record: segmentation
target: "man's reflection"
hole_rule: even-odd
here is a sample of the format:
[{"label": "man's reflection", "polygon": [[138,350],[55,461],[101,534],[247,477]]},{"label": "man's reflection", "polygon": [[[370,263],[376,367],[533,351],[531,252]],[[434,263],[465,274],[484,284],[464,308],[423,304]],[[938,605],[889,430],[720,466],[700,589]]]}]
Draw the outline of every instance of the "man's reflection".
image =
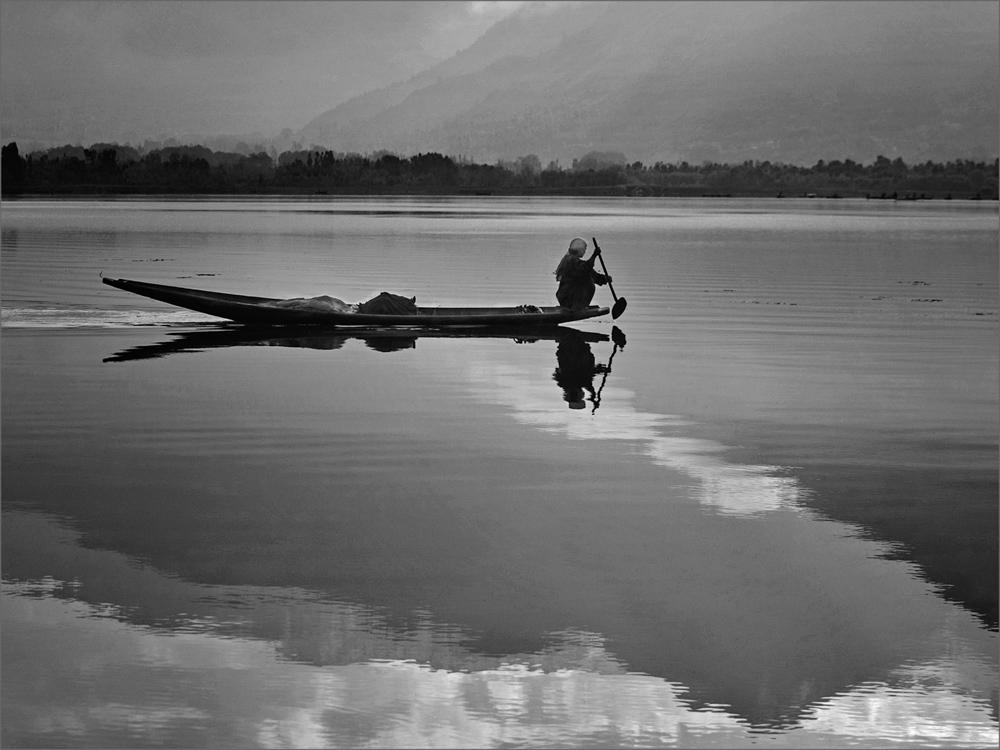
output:
[{"label": "man's reflection", "polygon": [[582,409],[586,407],[586,394],[590,393],[591,401],[597,406],[598,397],[594,387],[593,379],[596,374],[609,372],[608,365],[598,364],[588,342],[576,331],[568,331],[559,341],[556,348],[557,367],[553,374],[553,378],[563,390],[563,397],[570,409]]}]

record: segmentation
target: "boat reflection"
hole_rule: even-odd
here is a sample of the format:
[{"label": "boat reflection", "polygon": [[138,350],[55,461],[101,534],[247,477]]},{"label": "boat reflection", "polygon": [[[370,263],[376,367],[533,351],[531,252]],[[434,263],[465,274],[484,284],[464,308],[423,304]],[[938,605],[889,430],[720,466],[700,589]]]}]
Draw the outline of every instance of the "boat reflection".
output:
[{"label": "boat reflection", "polygon": [[[262,327],[213,324],[206,329],[186,330],[172,334],[170,340],[126,349],[102,360],[106,362],[119,362],[163,357],[171,354],[197,352],[209,349],[242,346],[276,346],[322,350],[340,350],[349,340],[360,340],[375,351],[391,352],[415,348],[418,338],[486,338],[509,339],[521,343],[543,340],[573,341],[585,344],[609,341],[609,335],[559,326],[497,326],[441,329],[421,328],[382,328],[328,329],[311,326]],[[616,326],[613,336],[624,337]]]},{"label": "boat reflection", "polygon": [[[570,409],[585,409],[588,392],[593,412],[599,407],[601,394],[615,354],[626,345],[626,336],[616,325],[610,335],[560,326],[466,328],[462,329],[393,328],[319,329],[315,327],[285,327],[219,326],[213,324],[210,329],[186,330],[171,334],[171,338],[165,341],[128,348],[104,359],[105,363],[162,358],[168,355],[242,346],[274,346],[320,350],[339,350],[350,340],[359,340],[375,351],[389,353],[416,348],[418,338],[482,338],[509,339],[521,344],[545,340],[556,341],[557,366],[552,377],[563,390],[563,397]],[[606,342],[610,339],[615,343],[607,364],[597,363],[590,344]],[[594,388],[594,376],[603,375],[600,387]]]}]

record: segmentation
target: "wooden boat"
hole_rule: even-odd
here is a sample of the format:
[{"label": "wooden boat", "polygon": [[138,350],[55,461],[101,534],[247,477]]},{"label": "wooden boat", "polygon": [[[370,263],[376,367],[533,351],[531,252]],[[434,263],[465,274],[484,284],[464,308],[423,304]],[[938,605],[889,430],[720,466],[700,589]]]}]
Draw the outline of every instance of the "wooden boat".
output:
[{"label": "wooden boat", "polygon": [[513,307],[416,307],[416,314],[370,314],[316,304],[307,304],[312,300],[287,300],[222,293],[121,279],[103,278],[104,283],[129,292],[176,306],[240,323],[263,325],[321,325],[331,327],[354,326],[428,327],[475,326],[524,326],[555,325],[609,314],[610,308],[595,306],[575,311],[557,306],[539,307],[528,305]]}]

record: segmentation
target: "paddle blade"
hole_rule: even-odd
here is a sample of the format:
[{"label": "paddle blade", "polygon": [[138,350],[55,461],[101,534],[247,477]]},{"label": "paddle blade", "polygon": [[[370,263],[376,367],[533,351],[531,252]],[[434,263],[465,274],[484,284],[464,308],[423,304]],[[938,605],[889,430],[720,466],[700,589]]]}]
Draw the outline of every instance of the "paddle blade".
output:
[{"label": "paddle blade", "polygon": [[626,308],[627,302],[625,298],[618,298],[614,305],[612,309],[612,315],[613,319],[617,319],[622,315]]}]

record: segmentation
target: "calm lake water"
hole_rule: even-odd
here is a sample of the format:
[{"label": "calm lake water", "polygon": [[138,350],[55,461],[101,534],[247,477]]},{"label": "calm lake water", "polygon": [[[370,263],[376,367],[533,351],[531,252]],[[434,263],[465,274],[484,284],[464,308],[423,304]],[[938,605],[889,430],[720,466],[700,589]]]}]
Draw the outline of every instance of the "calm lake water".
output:
[{"label": "calm lake water", "polygon": [[[4,201],[2,212],[2,744],[6,747],[554,747],[558,746],[805,747],[996,746],[998,739],[997,558],[998,438],[998,218],[997,203],[700,199],[261,199],[249,200]],[[554,304],[554,269],[571,237],[599,240],[626,314],[574,324],[560,335],[460,337],[324,331],[260,336],[103,285],[98,274],[276,298],[328,294],[355,303],[384,290],[416,297],[419,304]],[[567,381],[587,389],[586,409],[567,408]],[[612,304],[605,286],[594,301]]]}]

